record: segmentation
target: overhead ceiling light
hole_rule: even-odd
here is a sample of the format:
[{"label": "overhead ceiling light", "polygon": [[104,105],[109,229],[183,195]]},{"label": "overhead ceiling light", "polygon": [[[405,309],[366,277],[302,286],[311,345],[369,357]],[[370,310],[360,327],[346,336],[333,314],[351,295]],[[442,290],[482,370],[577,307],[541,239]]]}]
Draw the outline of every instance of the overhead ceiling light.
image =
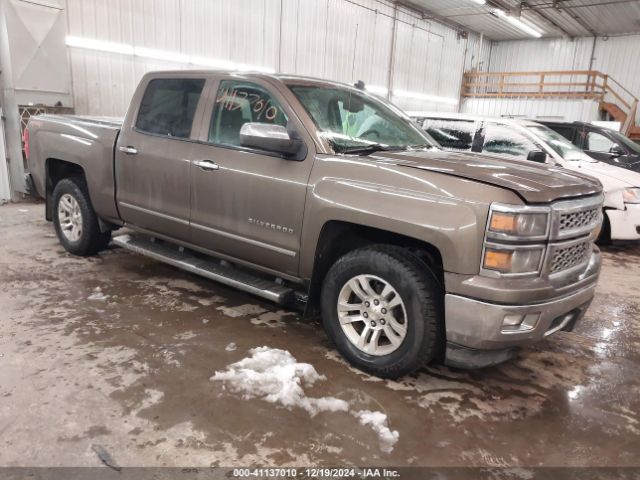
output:
[{"label": "overhead ceiling light", "polygon": [[265,67],[239,63],[218,59],[196,56],[191,56],[177,52],[152,49],[130,45],[72,36],[66,36],[66,45],[72,47],[139,57],[144,58],[213,68],[228,70],[255,71],[267,73],[276,73],[273,69]]},{"label": "overhead ceiling light", "polygon": [[126,55],[134,55],[134,47],[130,45],[84,38],[70,36],[66,36],[66,45],[73,47],[82,48]]},{"label": "overhead ceiling light", "polygon": [[502,18],[517,28],[532,36],[536,38],[540,38],[543,33],[525,23],[521,20],[510,15],[499,9],[496,9],[492,12],[498,17]]},{"label": "overhead ceiling light", "polygon": [[486,0],[471,0],[472,2],[482,5],[486,4]]}]

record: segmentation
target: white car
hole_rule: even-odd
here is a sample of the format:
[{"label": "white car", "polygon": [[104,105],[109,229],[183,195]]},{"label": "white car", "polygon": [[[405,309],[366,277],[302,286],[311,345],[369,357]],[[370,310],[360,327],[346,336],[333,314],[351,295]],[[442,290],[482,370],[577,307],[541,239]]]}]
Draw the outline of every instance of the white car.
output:
[{"label": "white car", "polygon": [[594,160],[559,134],[545,126],[529,120],[483,117],[456,113],[437,113],[409,112],[410,116],[439,143],[447,150],[468,151],[505,156],[524,161],[535,161],[556,164],[568,169],[579,171],[597,178],[603,185],[605,193],[605,218],[600,239],[604,242],[611,240],[640,240],[640,173],[618,167]]}]

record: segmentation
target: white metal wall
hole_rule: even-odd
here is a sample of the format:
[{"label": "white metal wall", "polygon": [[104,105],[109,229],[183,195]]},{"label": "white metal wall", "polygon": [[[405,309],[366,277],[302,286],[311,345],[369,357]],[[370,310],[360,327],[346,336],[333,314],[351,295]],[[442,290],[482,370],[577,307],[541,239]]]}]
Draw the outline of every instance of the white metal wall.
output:
[{"label": "white metal wall", "polygon": [[582,38],[571,41],[563,39],[549,39],[497,42],[492,44],[489,66],[489,71],[527,71],[550,70],[589,70],[589,60],[593,46],[593,38]]},{"label": "white metal wall", "polygon": [[598,118],[598,101],[567,99],[562,100],[548,99],[519,99],[497,100],[489,98],[471,98],[463,102],[461,112],[485,116],[526,118],[536,120],[581,121],[591,121]]},{"label": "white metal wall", "polygon": [[[386,0],[111,0],[66,0],[69,34],[73,36],[196,55],[271,68],[278,72],[317,76],[347,82],[362,80],[369,85],[387,87],[393,37],[395,30],[395,56],[392,81],[394,89],[458,99],[463,67],[471,62],[471,46],[477,50],[477,38],[459,39],[455,30],[421,18],[399,7],[394,31],[394,6]],[[187,67],[180,64],[70,47],[70,54],[76,112],[85,114],[124,115],[136,84],[143,73],[150,70]],[[455,105],[429,102],[412,98],[394,98],[394,102],[407,109],[457,109]],[[474,62],[483,54],[488,62],[488,42],[484,42],[484,48],[475,53]]]}]

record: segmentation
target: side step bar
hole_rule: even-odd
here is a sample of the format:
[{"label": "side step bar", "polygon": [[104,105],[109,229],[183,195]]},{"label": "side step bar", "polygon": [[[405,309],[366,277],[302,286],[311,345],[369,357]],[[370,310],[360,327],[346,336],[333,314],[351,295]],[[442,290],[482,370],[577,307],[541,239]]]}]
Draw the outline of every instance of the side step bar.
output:
[{"label": "side step bar", "polygon": [[150,237],[138,234],[123,234],[113,238],[112,242],[116,245],[131,251],[171,265],[184,270],[210,279],[231,287],[239,289],[274,302],[284,305],[289,305],[295,302],[295,294],[294,290],[273,281],[267,280],[227,265],[226,263],[212,258],[204,258],[191,253],[187,250],[172,244],[160,241],[154,241]]}]

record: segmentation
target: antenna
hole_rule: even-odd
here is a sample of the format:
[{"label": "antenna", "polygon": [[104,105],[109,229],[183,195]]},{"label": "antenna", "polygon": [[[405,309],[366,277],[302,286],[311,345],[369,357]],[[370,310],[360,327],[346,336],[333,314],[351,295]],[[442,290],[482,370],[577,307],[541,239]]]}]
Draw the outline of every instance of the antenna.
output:
[{"label": "antenna", "polygon": [[355,31],[354,46],[353,50],[352,67],[352,79],[354,78],[355,72],[355,68],[356,54],[357,46],[358,30],[359,24],[356,24]]}]

